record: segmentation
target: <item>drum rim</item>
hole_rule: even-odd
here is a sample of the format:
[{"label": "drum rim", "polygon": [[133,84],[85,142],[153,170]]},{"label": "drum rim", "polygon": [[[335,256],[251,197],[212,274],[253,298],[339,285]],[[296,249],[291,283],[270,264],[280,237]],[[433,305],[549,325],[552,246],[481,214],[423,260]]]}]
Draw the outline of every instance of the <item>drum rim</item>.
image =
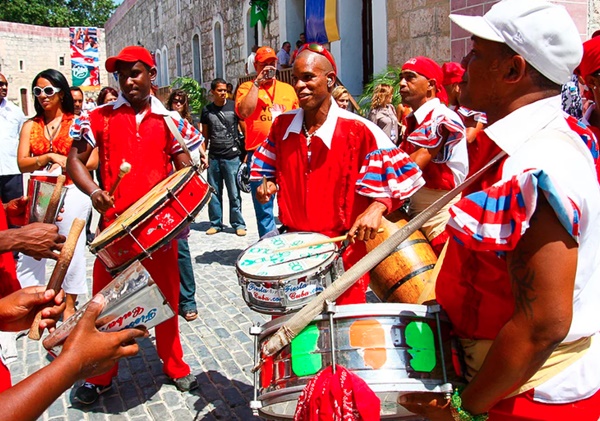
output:
[{"label": "drum rim", "polygon": [[[157,186],[168,178],[174,176],[179,173],[183,174],[180,180],[174,185],[173,190],[175,193],[179,192],[184,185],[193,177],[195,172],[199,177],[200,175],[194,167],[185,167],[170,175],[166,178],[160,181],[154,186],[143,196],[131,205],[130,207],[136,206],[139,203]],[[104,239],[100,238],[100,241],[96,242],[97,238],[90,245],[90,251],[93,253],[97,253],[102,248],[127,235],[127,231],[123,229],[121,231],[117,231],[111,236],[107,237]],[[148,218],[156,210],[163,207],[168,197],[166,194],[165,197],[161,198],[152,206],[151,206],[145,211],[139,214],[136,218],[131,221],[130,227],[134,227]],[[207,193],[206,197],[210,197]],[[203,197],[202,202],[205,201]]]},{"label": "drum rim", "polygon": [[[334,263],[336,255],[339,253],[339,249],[335,243],[331,243],[334,248],[331,252],[332,254],[324,261],[315,267],[291,274],[282,276],[282,275],[273,276],[257,275],[251,274],[240,268],[239,262],[247,251],[263,240],[259,240],[259,241],[249,246],[241,252],[236,260],[235,268],[241,283],[242,279],[247,281],[256,280],[260,281],[275,282],[290,278],[299,278],[304,276],[308,273],[313,273],[314,269],[321,268],[328,268]],[[303,231],[297,231],[293,232],[286,232],[277,236],[282,236],[294,234],[314,234],[328,238],[330,238],[324,234],[315,232]],[[314,272],[315,273],[321,272],[323,270],[319,270]]]}]

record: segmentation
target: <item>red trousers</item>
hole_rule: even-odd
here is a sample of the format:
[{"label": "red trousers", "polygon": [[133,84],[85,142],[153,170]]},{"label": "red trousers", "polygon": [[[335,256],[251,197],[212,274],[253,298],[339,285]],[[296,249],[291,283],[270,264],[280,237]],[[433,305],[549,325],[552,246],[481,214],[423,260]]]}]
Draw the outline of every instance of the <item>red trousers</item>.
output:
[{"label": "red trousers", "polygon": [[547,404],[533,401],[534,390],[532,390],[511,398],[500,401],[489,413],[489,421],[566,421],[570,420],[585,421],[598,421],[600,418],[600,391],[589,398],[578,401],[574,403],[562,404]]},{"label": "red trousers", "polygon": [[[147,258],[142,261],[143,266],[147,269],[153,279],[162,292],[176,314],[178,310],[180,285],[177,257],[177,241],[172,241],[170,247],[163,247],[152,254],[152,258]],[[183,352],[179,336],[178,315],[155,327],[156,345],[158,355],[163,362],[163,372],[172,379],[184,377],[190,373],[190,368],[183,360]],[[113,279],[100,260],[96,259],[93,271],[93,293],[95,294],[107,285]],[[107,385],[111,383],[112,379],[118,373],[118,363],[111,370],[102,375],[87,379],[90,383],[98,385]]]}]

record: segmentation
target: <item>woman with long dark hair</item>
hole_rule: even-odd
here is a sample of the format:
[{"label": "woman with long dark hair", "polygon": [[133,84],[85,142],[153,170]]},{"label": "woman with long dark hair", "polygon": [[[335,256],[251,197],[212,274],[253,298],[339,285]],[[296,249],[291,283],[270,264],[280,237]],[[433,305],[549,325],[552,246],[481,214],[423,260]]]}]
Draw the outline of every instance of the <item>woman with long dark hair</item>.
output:
[{"label": "woman with long dark hair", "polygon": [[[68,82],[62,73],[53,69],[48,69],[39,73],[33,80],[32,91],[35,97],[34,103],[36,115],[23,125],[20,137],[17,160],[21,173],[32,173],[31,178],[55,183],[58,175],[65,174],[67,156],[73,140],[70,133],[74,118],[74,105]],[[65,320],[74,313],[77,294],[87,294],[85,254],[85,237],[80,236],[70,265],[63,284],[63,288],[66,294],[66,307],[64,315]],[[64,211],[61,215],[62,219],[56,223],[61,234],[67,235],[75,218],[86,219],[91,209],[91,202],[88,196],[79,191],[68,178],[65,186],[67,190],[64,203]],[[38,261],[25,255],[20,255],[17,268],[17,275],[22,286],[45,285],[45,260]]]},{"label": "woman with long dark hair", "polygon": [[118,91],[112,87],[106,86],[101,89],[98,95],[96,103],[97,105],[98,106],[113,102],[117,100],[118,96]]}]

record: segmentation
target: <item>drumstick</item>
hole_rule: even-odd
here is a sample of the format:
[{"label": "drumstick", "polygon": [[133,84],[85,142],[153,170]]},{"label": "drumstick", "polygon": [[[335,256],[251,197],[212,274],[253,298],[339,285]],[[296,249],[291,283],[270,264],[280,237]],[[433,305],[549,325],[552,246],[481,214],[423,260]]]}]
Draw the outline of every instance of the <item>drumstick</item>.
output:
[{"label": "drumstick", "polygon": [[[330,238],[329,238],[308,243],[289,247],[281,249],[273,250],[273,252],[281,252],[295,250],[320,245],[339,242],[344,240],[348,238],[348,234]],[[376,233],[383,233],[385,229],[379,228]]]},{"label": "drumstick", "polygon": [[54,224],[56,218],[63,186],[67,178],[63,175],[59,175],[58,177],[51,196],[49,202],[44,218],[43,223]]},{"label": "drumstick", "polygon": [[123,177],[131,171],[131,166],[132,165],[125,161],[123,161],[119,169],[120,169],[117,180],[116,180],[111,189],[109,192],[109,195],[112,196],[116,190],[119,184]]},{"label": "drumstick", "polygon": [[[87,222],[82,219],[74,219],[67,238],[64,244],[53,271],[48,284],[46,290],[53,289],[57,295],[62,287],[63,281],[73,256],[74,250],[80,235]],[[28,335],[29,339],[39,340],[42,332],[38,326],[42,318],[42,309],[52,306],[52,303],[40,306],[35,309],[36,314]]]}]

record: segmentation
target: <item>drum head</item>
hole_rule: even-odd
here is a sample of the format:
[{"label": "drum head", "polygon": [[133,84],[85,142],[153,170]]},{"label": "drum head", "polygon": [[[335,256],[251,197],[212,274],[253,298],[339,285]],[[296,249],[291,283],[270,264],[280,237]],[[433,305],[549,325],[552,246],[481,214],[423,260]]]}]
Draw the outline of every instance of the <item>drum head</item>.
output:
[{"label": "drum head", "polygon": [[302,232],[294,232],[263,239],[247,249],[240,256],[236,264],[239,273],[251,279],[264,280],[274,280],[292,276],[298,276],[305,272],[312,272],[319,267],[330,263],[337,251],[337,246],[333,243],[323,244],[292,250],[278,251],[292,247],[326,240],[330,237],[318,233]]},{"label": "drum head", "polygon": [[90,245],[90,249],[94,250],[95,248],[100,247],[105,243],[111,241],[117,236],[125,234],[124,227],[132,227],[138,222],[144,219],[163,203],[167,197],[168,190],[177,192],[193,174],[195,170],[192,166],[180,170],[174,173],[159,183],[146,194],[127,209],[109,226],[98,235]]}]

